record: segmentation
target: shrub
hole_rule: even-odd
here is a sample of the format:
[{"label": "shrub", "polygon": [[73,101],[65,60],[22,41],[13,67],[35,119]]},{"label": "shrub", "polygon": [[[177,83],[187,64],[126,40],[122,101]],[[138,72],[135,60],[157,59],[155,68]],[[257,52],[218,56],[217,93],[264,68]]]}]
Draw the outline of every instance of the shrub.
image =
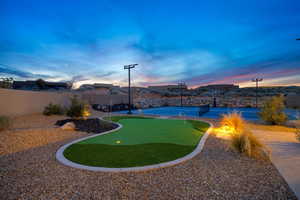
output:
[{"label": "shrub", "polygon": [[0,131],[6,130],[7,129],[11,126],[12,122],[10,118],[6,116],[0,116]]},{"label": "shrub", "polygon": [[53,115],[62,115],[64,114],[64,110],[60,105],[56,104],[53,104],[51,103],[47,106],[46,106],[43,112],[43,114],[48,116]]},{"label": "shrub", "polygon": [[223,115],[222,119],[221,120],[221,126],[225,127],[229,127],[233,129],[234,132],[240,132],[244,130],[245,128],[245,122],[239,112],[233,112],[228,114]]},{"label": "shrub", "polygon": [[90,110],[88,105],[83,103],[84,102],[79,101],[77,97],[75,96],[71,98],[71,105],[67,112],[67,116],[71,117],[72,118],[88,118],[86,117],[90,116]]},{"label": "shrub", "polygon": [[286,122],[287,121],[287,117],[284,111],[285,106],[284,105],[284,100],[283,96],[276,96],[274,97],[273,97],[269,100],[265,102],[260,113],[259,114],[262,120],[273,125],[280,125]]},{"label": "shrub", "polygon": [[231,140],[231,146],[232,148],[240,153],[244,154],[247,156],[259,159],[268,160],[269,158],[269,151],[264,144],[262,144],[252,132],[247,128],[247,124],[246,123],[239,113],[235,112],[231,113],[223,116],[221,123],[222,126],[229,127],[229,130],[233,130],[230,132]]},{"label": "shrub", "polygon": [[296,138],[299,142],[300,140],[300,128],[297,128],[295,134],[296,134]]},{"label": "shrub", "polygon": [[248,130],[244,130],[243,132],[237,133],[231,135],[231,147],[240,153],[244,154],[249,157],[252,157],[257,159],[268,160],[269,158],[269,151],[265,145],[259,141],[255,135],[253,135],[253,133]]}]

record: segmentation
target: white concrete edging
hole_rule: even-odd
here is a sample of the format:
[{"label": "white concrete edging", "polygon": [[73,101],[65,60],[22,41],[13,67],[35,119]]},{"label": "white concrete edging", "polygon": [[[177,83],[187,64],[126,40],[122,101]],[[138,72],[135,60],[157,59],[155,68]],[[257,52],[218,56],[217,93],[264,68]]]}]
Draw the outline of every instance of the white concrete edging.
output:
[{"label": "white concrete edging", "polygon": [[71,142],[60,147],[56,153],[56,159],[63,164],[71,167],[81,169],[93,171],[108,172],[130,172],[134,171],[136,172],[141,171],[145,171],[162,168],[171,166],[176,165],[183,162],[191,159],[195,156],[201,152],[208,137],[213,127],[211,123],[204,120],[198,120],[208,123],[210,126],[204,135],[203,135],[194,151],[187,155],[178,159],[171,161],[158,164],[150,165],[139,167],[117,168],[97,167],[84,165],[73,162],[64,157],[63,153],[66,148],[73,144],[87,139],[106,134],[119,130],[122,126],[121,124],[114,122],[110,122],[118,125],[118,127],[117,128],[112,130],[101,133],[86,137],[75,140]]}]

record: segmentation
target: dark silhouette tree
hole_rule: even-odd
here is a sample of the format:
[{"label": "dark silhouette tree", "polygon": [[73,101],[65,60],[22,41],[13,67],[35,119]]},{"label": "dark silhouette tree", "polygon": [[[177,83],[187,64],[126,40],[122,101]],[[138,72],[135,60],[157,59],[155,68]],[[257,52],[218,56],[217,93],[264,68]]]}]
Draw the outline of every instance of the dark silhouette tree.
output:
[{"label": "dark silhouette tree", "polygon": [[36,83],[40,90],[41,89],[45,89],[46,87],[46,83],[43,79],[39,79],[35,81],[37,82]]}]

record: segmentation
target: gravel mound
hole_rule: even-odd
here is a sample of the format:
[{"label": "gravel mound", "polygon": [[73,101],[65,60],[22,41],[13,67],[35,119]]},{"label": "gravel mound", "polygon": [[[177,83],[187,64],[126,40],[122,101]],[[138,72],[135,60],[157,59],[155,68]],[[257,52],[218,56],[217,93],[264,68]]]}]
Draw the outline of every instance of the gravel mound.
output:
[{"label": "gravel mound", "polygon": [[72,119],[58,120],[55,124],[55,125],[61,126],[68,122],[72,122],[75,124],[77,132],[78,131],[80,131],[90,133],[99,133],[117,128],[117,125],[115,124],[104,121],[97,118],[93,118],[89,119],[85,119],[87,120],[81,119]]}]

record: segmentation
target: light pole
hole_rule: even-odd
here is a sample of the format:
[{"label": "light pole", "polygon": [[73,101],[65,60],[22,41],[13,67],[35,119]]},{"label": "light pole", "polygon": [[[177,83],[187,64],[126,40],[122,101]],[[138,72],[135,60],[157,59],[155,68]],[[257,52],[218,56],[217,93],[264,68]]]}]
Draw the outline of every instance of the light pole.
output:
[{"label": "light pole", "polygon": [[263,79],[261,78],[256,78],[251,80],[253,81],[251,82],[256,82],[256,108],[258,108],[258,83],[263,81]]},{"label": "light pole", "polygon": [[181,103],[181,108],[183,105],[183,98],[182,100],[183,93],[182,95],[183,86],[185,86],[185,83],[183,82],[179,83],[178,84],[178,85],[180,89]]},{"label": "light pole", "polygon": [[217,93],[216,88],[214,88],[213,91],[213,107],[217,107],[217,101],[216,103]]},{"label": "light pole", "polygon": [[298,40],[300,40],[300,38],[295,39]]},{"label": "light pole", "polygon": [[125,64],[124,69],[126,69],[128,70],[128,114],[132,114],[131,109],[131,90],[130,85],[131,87],[130,83],[131,85],[130,73],[130,69],[131,69],[138,65],[139,64],[131,64],[130,65],[126,65]]}]

